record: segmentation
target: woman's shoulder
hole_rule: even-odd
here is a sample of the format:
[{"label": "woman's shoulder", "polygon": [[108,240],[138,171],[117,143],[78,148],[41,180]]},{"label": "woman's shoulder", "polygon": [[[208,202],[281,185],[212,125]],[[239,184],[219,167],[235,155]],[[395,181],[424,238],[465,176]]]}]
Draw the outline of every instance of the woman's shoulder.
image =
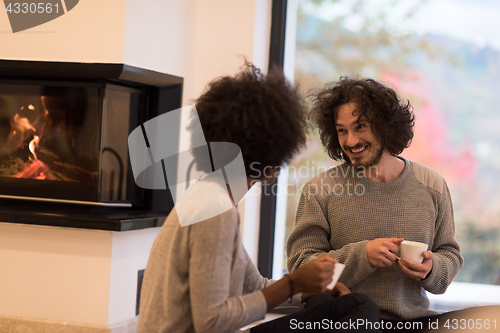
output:
[{"label": "woman's shoulder", "polygon": [[176,210],[179,222],[182,227],[210,221],[212,223],[222,223],[227,220],[231,220],[238,216],[226,186],[218,182],[207,179],[203,179],[188,188],[175,205]]}]

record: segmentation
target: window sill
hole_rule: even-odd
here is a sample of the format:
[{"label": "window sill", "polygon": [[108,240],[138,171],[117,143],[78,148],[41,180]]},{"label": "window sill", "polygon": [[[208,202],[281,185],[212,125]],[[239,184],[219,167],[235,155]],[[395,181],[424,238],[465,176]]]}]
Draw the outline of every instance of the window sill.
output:
[{"label": "window sill", "polygon": [[438,295],[427,293],[427,295],[430,301],[430,309],[439,312],[445,312],[457,310],[475,306],[494,305],[500,305],[500,286],[483,284],[457,282],[453,282],[444,294]]}]

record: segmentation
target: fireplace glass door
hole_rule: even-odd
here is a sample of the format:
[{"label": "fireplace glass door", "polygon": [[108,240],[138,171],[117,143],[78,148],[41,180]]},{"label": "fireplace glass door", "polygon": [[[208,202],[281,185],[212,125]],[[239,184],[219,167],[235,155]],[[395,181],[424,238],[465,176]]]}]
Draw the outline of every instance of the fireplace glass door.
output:
[{"label": "fireplace glass door", "polygon": [[132,203],[137,199],[131,176],[128,157],[127,137],[131,129],[136,127],[139,121],[138,117],[146,108],[145,94],[139,89],[104,83],[84,83],[20,81],[0,81],[0,196],[12,198],[35,199],[52,199],[56,201],[81,201],[85,203]]}]

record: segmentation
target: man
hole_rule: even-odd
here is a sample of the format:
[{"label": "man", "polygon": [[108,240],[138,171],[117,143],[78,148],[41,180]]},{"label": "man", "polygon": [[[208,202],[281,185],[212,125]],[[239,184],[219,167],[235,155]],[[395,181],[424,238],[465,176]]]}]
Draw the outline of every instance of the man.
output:
[{"label": "man", "polygon": [[[230,147],[217,150],[221,143],[235,143],[241,150],[246,176],[244,185],[250,187],[255,181],[272,182],[280,166],[288,162],[305,142],[306,116],[304,107],[297,92],[280,71],[272,71],[266,77],[248,63],[246,68],[235,77],[222,77],[210,83],[206,91],[196,102],[196,108],[206,141],[210,143],[211,154],[208,163],[198,150],[192,150],[198,170],[206,172],[207,176],[188,189],[166,220],[153,245],[146,269],[141,295],[138,332],[151,333],[161,332],[170,333],[202,332],[227,333],[237,332],[242,327],[263,318],[266,312],[284,302],[310,301],[309,307],[294,314],[253,327],[251,333],[274,332],[292,332],[309,324],[314,325],[316,332],[330,332],[330,325],[318,327],[325,319],[327,324],[378,320],[378,308],[367,296],[351,293],[340,283],[336,291],[343,297],[330,297],[323,302],[313,294],[323,293],[331,280],[336,260],[325,256],[316,259],[277,281],[268,280],[261,276],[244,248],[239,231],[239,217],[234,198],[235,190],[232,186],[235,174],[216,166],[220,160],[228,160]],[[219,213],[200,222],[198,218],[215,209]],[[224,173],[224,177],[217,177],[214,168]],[[189,128],[197,128],[195,118]],[[221,207],[230,207],[224,213]],[[370,327],[361,331],[373,331]],[[179,209],[183,205],[189,209]],[[223,183],[226,176],[229,182]]]},{"label": "man", "polygon": [[[339,82],[316,94],[311,117],[319,129],[320,137],[330,157],[345,163],[314,177],[305,185],[299,202],[294,229],[287,242],[288,270],[294,271],[312,259],[326,254],[347,266],[339,280],[354,292],[363,293],[371,297],[379,306],[381,320],[392,321],[390,326],[395,329],[398,321],[421,321],[425,328],[429,319],[438,314],[429,310],[429,302],[423,290],[436,294],[443,293],[462,267],[463,259],[454,236],[455,230],[451,198],[446,182],[437,172],[427,167],[399,156],[409,145],[413,136],[414,117],[410,103],[402,103],[393,90],[372,79],[352,79],[343,76]],[[404,239],[428,244],[428,250],[423,253],[423,263],[398,258],[399,245]]]}]

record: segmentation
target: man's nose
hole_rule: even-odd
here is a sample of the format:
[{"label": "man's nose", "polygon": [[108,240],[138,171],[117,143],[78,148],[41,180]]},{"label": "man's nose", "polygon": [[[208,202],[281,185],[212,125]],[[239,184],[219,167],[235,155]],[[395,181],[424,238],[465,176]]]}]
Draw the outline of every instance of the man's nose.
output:
[{"label": "man's nose", "polygon": [[359,137],[356,133],[350,132],[349,131],[346,144],[350,147],[352,148],[356,146],[360,141]]}]

